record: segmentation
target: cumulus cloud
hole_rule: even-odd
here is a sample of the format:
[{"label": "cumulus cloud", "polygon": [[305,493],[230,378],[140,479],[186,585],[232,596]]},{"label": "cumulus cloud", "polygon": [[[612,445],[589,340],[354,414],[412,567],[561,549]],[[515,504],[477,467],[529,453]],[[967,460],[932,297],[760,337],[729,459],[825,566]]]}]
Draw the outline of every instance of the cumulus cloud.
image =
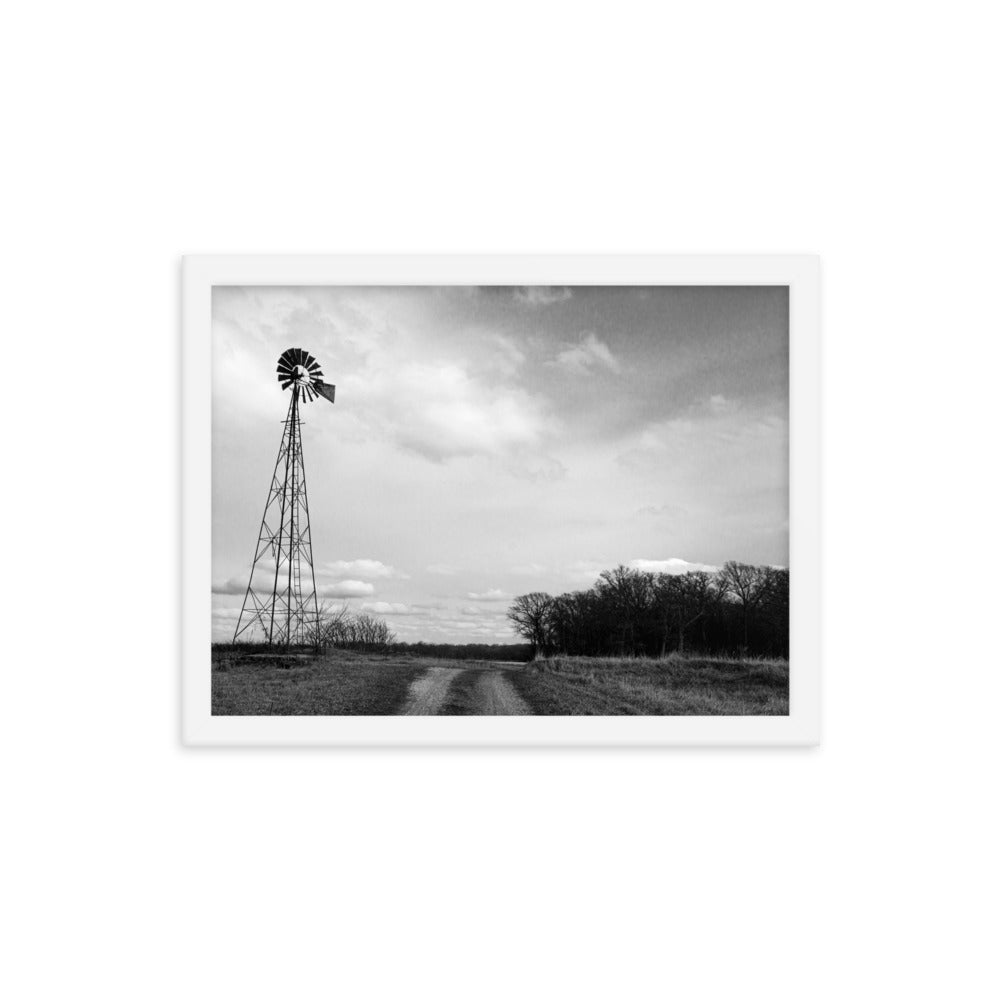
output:
[{"label": "cumulus cloud", "polygon": [[632,439],[632,445],[617,455],[616,462],[622,467],[647,479],[659,479],[662,470],[674,466],[687,469],[688,476],[698,475],[702,490],[710,490],[712,482],[725,483],[727,492],[737,491],[744,494],[757,483],[775,483],[774,471],[787,466],[788,423],[783,414],[764,412],[754,415],[728,402],[720,409],[716,409],[706,400],[685,411],[684,415],[661,421],[648,422]]},{"label": "cumulus cloud", "polygon": [[370,559],[357,559],[348,561],[340,560],[325,563],[316,572],[337,577],[348,577],[360,579],[379,579],[392,578],[407,579],[407,575],[378,560]]},{"label": "cumulus cloud", "polygon": [[572,297],[572,290],[567,287],[541,286],[523,286],[514,289],[514,296],[517,301],[530,306],[544,306],[565,301]]},{"label": "cumulus cloud", "polygon": [[565,465],[557,459],[543,454],[520,453],[512,456],[506,461],[504,467],[511,475],[523,480],[540,483],[547,483],[556,482],[565,478],[568,471]]},{"label": "cumulus cloud", "polygon": [[372,596],[376,590],[372,584],[358,580],[348,579],[332,584],[321,585],[317,587],[317,595],[321,598],[351,598]]},{"label": "cumulus cloud", "polygon": [[506,608],[480,604],[463,606],[459,608],[459,613],[464,616],[474,617],[482,619],[501,619],[506,617]]},{"label": "cumulus cloud", "polygon": [[526,355],[517,343],[510,337],[500,334],[494,334],[488,341],[488,347],[484,352],[490,365],[505,375],[512,375],[526,362]]},{"label": "cumulus cloud", "polygon": [[351,392],[363,419],[377,436],[389,438],[396,446],[438,463],[461,456],[506,456],[539,446],[547,427],[547,414],[543,403],[520,386],[503,385],[475,375],[465,365],[456,362],[434,363],[412,361],[368,371],[351,383]]},{"label": "cumulus cloud", "polygon": [[663,560],[633,559],[628,563],[628,567],[646,572],[676,575],[694,571],[717,572],[719,567],[702,563],[690,562],[676,557]]},{"label": "cumulus cloud", "polygon": [[578,375],[590,375],[601,368],[616,373],[620,372],[621,367],[608,346],[597,338],[595,334],[589,333],[580,343],[566,346],[549,364],[571,374]]},{"label": "cumulus cloud", "polygon": [[[323,584],[317,587],[317,594],[322,597],[354,597],[369,596],[374,593],[373,585],[362,581],[393,578],[408,579],[407,575],[397,570],[392,566],[373,559],[360,559],[349,561],[342,560],[324,563],[316,568],[316,575],[339,578],[339,582]],[[224,581],[212,582],[212,593],[222,595],[245,595],[248,582],[247,577],[232,577]],[[269,589],[275,570],[275,561],[271,558],[262,558],[256,565],[254,575],[255,590],[262,588]],[[308,565],[303,561],[302,568],[304,587],[308,578]],[[282,570],[283,575],[287,570],[286,561]]]},{"label": "cumulus cloud", "polygon": [[608,567],[593,561],[583,560],[578,560],[566,567],[566,573],[575,580],[592,583],[598,579],[602,571]]},{"label": "cumulus cloud", "polygon": [[240,608],[213,608],[212,613],[212,636],[215,641],[223,640],[228,641],[232,639],[240,613]]},{"label": "cumulus cloud", "polygon": [[418,615],[420,612],[408,605],[401,603],[393,603],[381,601],[375,602],[367,602],[361,605],[361,611],[383,615]]},{"label": "cumulus cloud", "polygon": [[499,589],[490,589],[480,593],[474,592],[470,592],[466,595],[470,600],[477,601],[491,602],[500,601],[510,601],[511,595]]}]

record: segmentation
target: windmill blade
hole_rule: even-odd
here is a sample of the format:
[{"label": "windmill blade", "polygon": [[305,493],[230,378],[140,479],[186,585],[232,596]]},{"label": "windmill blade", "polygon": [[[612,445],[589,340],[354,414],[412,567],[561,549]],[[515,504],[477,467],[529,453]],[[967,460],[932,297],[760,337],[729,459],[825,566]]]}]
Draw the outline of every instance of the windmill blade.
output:
[{"label": "windmill blade", "polygon": [[333,404],[335,400],[335,385],[330,385],[323,382],[314,382],[312,388],[317,394],[322,396]]},{"label": "windmill blade", "polygon": [[314,372],[320,367],[318,361],[310,355],[306,366],[310,372]]}]

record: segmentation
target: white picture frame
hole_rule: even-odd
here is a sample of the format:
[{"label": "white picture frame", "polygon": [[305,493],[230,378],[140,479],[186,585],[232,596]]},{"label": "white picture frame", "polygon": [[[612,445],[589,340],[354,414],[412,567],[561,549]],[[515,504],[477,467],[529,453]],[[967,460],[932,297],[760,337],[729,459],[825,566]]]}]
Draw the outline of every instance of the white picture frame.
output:
[{"label": "white picture frame", "polygon": [[[807,255],[535,256],[363,256],[197,255],[182,258],[182,361],[182,742],[189,746],[807,746],[820,743],[820,385],[819,259]],[[212,716],[211,711],[211,296],[215,285],[785,285],[789,286],[790,403],[790,707],[788,716],[528,716],[328,717],[306,716]]]}]

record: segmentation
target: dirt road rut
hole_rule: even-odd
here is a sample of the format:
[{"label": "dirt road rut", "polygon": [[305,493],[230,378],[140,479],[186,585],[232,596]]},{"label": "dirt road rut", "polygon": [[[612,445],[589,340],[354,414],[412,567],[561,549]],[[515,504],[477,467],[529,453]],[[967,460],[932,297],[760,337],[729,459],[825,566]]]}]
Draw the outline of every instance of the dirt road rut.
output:
[{"label": "dirt road rut", "polygon": [[[447,714],[486,715],[530,715],[532,710],[511,684],[506,669],[477,665],[476,668],[429,667],[426,673],[412,683],[401,715],[439,715],[447,707]],[[454,683],[460,675],[466,675],[458,685]]]},{"label": "dirt road rut", "polygon": [[408,697],[401,714],[406,715],[436,715],[444,705],[450,687],[454,679],[462,670],[456,668],[429,667],[424,675],[412,682],[408,693]]}]

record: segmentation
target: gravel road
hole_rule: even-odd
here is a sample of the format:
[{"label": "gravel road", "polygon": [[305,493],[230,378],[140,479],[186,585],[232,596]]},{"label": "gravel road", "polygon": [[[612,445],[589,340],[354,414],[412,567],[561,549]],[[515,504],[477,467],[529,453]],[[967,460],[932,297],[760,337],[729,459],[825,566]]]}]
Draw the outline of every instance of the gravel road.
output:
[{"label": "gravel road", "polygon": [[462,671],[457,668],[429,667],[424,675],[412,682],[408,693],[408,697],[401,714],[406,715],[436,715],[443,706],[453,679]]},{"label": "gravel road", "polygon": [[521,698],[503,672],[499,671],[482,671],[472,689],[472,701],[474,710],[469,714],[484,715],[528,715],[532,714],[526,702]]},{"label": "gravel road", "polygon": [[[515,690],[507,676],[507,669],[477,664],[473,674],[475,678],[474,683],[463,685],[467,690],[456,692],[455,699],[460,706],[463,714],[476,715],[531,715],[531,709]],[[446,703],[453,683],[467,668],[434,667],[428,668],[426,673],[411,684],[401,715],[438,715]],[[518,663],[513,665],[519,668],[524,665]]]}]

